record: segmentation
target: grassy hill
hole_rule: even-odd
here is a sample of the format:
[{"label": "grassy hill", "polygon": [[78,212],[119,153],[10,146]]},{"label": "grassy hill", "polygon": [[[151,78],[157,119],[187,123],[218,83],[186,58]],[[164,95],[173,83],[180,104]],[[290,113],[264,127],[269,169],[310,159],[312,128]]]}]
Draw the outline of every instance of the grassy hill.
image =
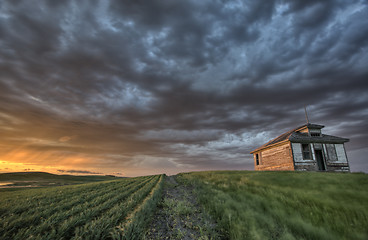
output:
[{"label": "grassy hill", "polygon": [[301,172],[262,172],[240,171],[221,171],[219,172],[204,172],[180,174],[178,178],[182,183],[189,184],[195,187],[197,195],[204,208],[214,217],[218,224],[218,230],[230,239],[368,239],[368,175],[351,173]]},{"label": "grassy hill", "polygon": [[[63,175],[59,175],[43,172],[15,172],[11,173],[4,173],[0,174],[0,184],[13,187],[34,187],[57,186],[74,184],[78,184],[90,182],[103,181],[116,179],[116,177],[110,176],[100,176],[96,175],[92,176],[83,176]],[[9,187],[8,189],[1,189],[1,191],[9,191]]]}]

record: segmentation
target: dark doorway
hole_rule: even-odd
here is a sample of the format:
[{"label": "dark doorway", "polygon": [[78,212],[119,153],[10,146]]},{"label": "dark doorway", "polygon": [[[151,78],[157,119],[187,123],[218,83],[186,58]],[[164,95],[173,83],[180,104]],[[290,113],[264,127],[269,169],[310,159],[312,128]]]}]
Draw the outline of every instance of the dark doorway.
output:
[{"label": "dark doorway", "polygon": [[321,150],[315,150],[315,154],[318,167],[318,170],[322,171],[326,171],[325,162],[324,164],[323,154]]}]

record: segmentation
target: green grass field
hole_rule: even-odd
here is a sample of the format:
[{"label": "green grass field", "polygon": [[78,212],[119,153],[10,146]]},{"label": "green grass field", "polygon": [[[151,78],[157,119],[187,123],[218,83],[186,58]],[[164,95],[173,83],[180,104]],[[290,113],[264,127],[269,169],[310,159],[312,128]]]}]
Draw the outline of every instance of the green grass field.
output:
[{"label": "green grass field", "polygon": [[34,189],[28,189],[12,192],[2,192],[0,196],[0,239],[4,240],[27,239],[129,239],[133,236],[138,238],[145,228],[160,196],[161,187],[164,175],[158,175],[134,178],[121,178],[116,180],[57,187],[49,187]]},{"label": "green grass field", "polygon": [[58,186],[78,184],[93,182],[113,180],[118,178],[111,176],[104,176],[96,175],[84,176],[62,175],[57,175],[49,173],[43,172],[16,172],[14,173],[4,173],[0,174],[0,192],[21,190],[21,188],[40,187]]},{"label": "green grass field", "polygon": [[[33,188],[0,192],[0,239],[115,239],[183,239],[179,236],[194,236],[198,239],[368,239],[368,175],[360,173],[279,172],[226,171],[202,172],[183,173],[176,176],[167,178],[163,175],[149,176],[133,178],[113,178],[109,181],[89,180],[82,184],[53,187]],[[166,179],[170,179],[171,183],[164,184]],[[54,176],[41,174],[45,178]],[[70,176],[69,181],[77,180]]]},{"label": "green grass field", "polygon": [[239,171],[221,171],[215,172],[184,173],[179,175],[178,181],[195,186],[197,194],[203,207],[218,221],[218,228],[228,239],[368,239],[368,174],[356,174],[305,172],[261,172]]}]

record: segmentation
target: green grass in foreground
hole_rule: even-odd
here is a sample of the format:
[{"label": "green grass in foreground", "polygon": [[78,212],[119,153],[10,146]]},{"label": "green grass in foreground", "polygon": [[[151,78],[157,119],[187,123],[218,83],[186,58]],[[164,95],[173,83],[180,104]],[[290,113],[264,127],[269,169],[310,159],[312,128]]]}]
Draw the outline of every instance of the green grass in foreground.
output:
[{"label": "green grass in foreground", "polygon": [[[35,189],[29,189],[12,192],[1,192],[0,197],[0,239],[4,240],[29,239],[127,239],[140,238],[160,196],[162,187],[163,175],[132,178],[121,178],[116,180],[57,187],[50,187]],[[148,216],[147,220],[143,216]]]},{"label": "green grass in foreground", "polygon": [[368,239],[368,175],[359,173],[328,173],[306,172],[262,172],[240,171],[222,171],[218,172],[181,173],[177,180],[197,186],[197,193],[200,201],[216,220],[221,231],[230,239]]}]

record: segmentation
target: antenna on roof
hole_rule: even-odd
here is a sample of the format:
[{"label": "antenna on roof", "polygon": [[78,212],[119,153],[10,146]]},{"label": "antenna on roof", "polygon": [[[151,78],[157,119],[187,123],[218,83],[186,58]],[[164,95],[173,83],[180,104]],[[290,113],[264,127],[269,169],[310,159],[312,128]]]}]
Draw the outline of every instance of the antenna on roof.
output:
[{"label": "antenna on roof", "polygon": [[305,113],[307,124],[309,124],[309,120],[307,112],[307,109],[305,105],[304,107]]}]

